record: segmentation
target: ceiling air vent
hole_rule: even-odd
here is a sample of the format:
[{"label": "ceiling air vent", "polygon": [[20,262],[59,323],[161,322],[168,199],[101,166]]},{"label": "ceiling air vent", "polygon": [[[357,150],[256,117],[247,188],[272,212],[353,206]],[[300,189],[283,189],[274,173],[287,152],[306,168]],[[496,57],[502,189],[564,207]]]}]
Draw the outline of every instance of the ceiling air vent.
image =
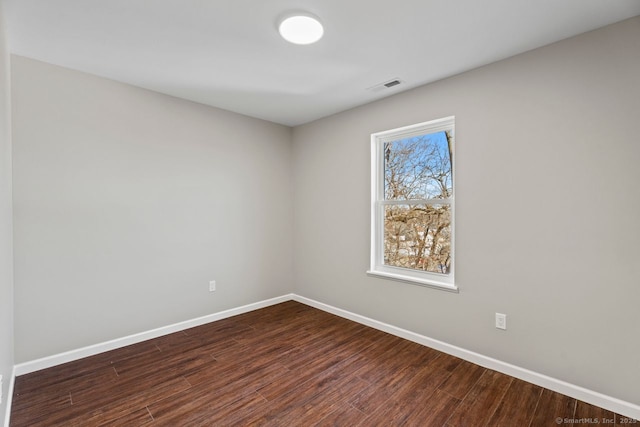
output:
[{"label": "ceiling air vent", "polygon": [[369,91],[374,92],[379,92],[399,85],[403,82],[401,80],[396,78],[373,86],[366,89]]}]

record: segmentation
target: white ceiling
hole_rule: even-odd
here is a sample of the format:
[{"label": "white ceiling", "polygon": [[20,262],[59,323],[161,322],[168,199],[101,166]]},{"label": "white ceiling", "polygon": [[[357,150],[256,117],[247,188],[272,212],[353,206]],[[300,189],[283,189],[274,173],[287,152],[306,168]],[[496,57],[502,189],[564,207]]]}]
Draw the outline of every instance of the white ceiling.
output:
[{"label": "white ceiling", "polygon": [[[156,91],[291,126],[307,122],[581,33],[640,14],[640,0],[216,0],[3,0],[12,53],[83,71]],[[292,10],[305,10],[319,16],[325,27],[325,37],[315,45],[301,46],[286,43],[277,33],[276,25],[279,15]],[[398,77],[403,83],[393,88],[375,92],[367,89]]]}]

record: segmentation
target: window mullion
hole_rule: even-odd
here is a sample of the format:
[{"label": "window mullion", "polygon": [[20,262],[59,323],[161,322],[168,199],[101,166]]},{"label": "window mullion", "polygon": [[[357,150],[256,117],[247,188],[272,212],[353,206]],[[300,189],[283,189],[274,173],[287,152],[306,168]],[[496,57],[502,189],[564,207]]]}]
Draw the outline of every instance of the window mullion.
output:
[{"label": "window mullion", "polygon": [[383,205],[452,205],[452,199],[448,198],[446,199],[418,199],[396,200],[379,200],[379,203]]}]

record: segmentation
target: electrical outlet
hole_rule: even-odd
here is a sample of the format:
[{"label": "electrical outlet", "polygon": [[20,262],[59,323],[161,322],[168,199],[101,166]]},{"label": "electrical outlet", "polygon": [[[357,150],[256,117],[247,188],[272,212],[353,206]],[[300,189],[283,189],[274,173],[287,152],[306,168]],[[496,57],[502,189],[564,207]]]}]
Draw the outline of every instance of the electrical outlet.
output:
[{"label": "electrical outlet", "polygon": [[209,290],[210,292],[214,292],[216,289],[216,281],[214,280],[209,282]]},{"label": "electrical outlet", "polygon": [[3,386],[2,375],[0,375],[0,404],[2,404],[2,398]]},{"label": "electrical outlet", "polygon": [[495,313],[495,327],[499,329],[505,330],[507,329],[506,320],[506,314],[499,313]]}]

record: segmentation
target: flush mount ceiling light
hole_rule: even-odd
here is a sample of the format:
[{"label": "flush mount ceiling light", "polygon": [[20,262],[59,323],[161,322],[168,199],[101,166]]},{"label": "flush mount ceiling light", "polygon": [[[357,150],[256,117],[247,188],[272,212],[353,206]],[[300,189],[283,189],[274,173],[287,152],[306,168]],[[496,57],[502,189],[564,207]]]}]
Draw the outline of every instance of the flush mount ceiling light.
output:
[{"label": "flush mount ceiling light", "polygon": [[322,38],[324,31],[323,27],[318,18],[309,13],[303,12],[295,12],[287,15],[280,19],[278,29],[281,36],[286,40],[294,44],[305,45],[314,43]]}]

